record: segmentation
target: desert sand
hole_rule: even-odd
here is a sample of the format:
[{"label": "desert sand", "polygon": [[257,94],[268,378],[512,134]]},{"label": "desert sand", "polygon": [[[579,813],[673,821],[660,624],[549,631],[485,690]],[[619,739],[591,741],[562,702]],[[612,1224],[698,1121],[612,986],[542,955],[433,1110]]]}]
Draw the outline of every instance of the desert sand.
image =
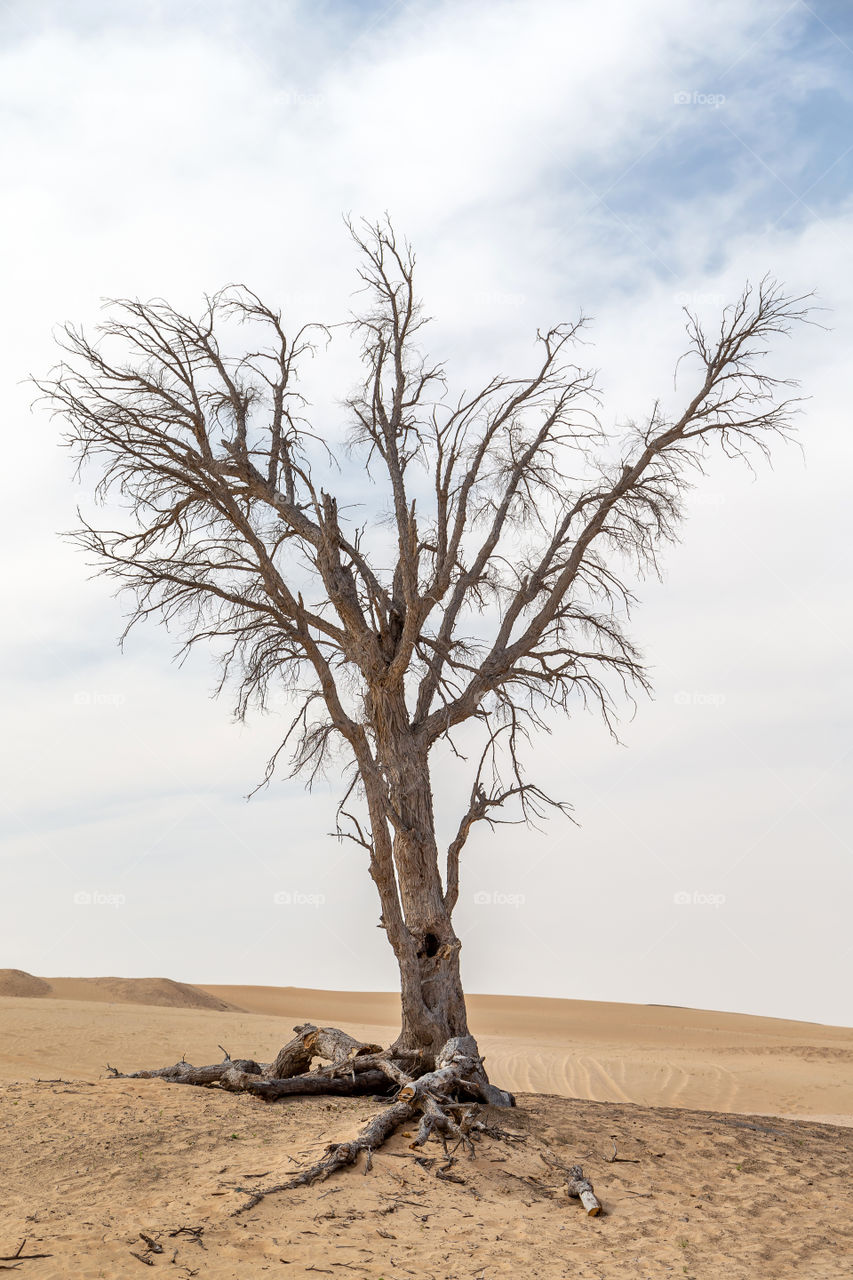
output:
[{"label": "desert sand", "polygon": [[[107,1080],[106,1063],[127,1071],[186,1059],[198,1063],[220,1060],[219,1047],[267,1061],[299,1021],[334,1023],[363,1039],[389,1042],[395,1031],[395,996],[239,986],[195,987],[162,979],[39,979],[10,970],[0,972],[0,1254],[49,1254],[14,1267],[34,1280],[121,1280],[161,1266],[173,1277],[311,1276],[477,1278],[510,1277],[666,1277],[832,1280],[852,1273],[853,1029],[695,1010],[524,998],[470,997],[471,1021],[495,1082],[518,1092],[518,1108],[489,1115],[504,1135],[483,1137],[474,1160],[457,1155],[454,1184],[436,1179],[438,1144],[414,1153],[402,1131],[375,1158],[369,1174],[360,1165],[312,1188],[280,1193],[235,1216],[252,1189],[281,1182],[331,1142],[349,1137],[383,1104],[370,1099],[289,1099],[269,1106],[250,1097],[147,1080]],[[568,1199],[548,1155],[567,1165],[581,1163],[604,1203],[605,1215],[594,1220]]]}]

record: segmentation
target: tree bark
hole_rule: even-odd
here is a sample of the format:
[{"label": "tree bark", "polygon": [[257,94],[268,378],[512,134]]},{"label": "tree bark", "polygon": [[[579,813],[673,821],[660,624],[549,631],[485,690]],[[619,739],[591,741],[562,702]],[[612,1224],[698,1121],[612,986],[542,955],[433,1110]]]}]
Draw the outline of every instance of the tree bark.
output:
[{"label": "tree bark", "polygon": [[382,1047],[374,1044],[363,1044],[337,1028],[318,1028],[312,1024],[308,1023],[293,1027],[297,1035],[281,1049],[275,1060],[263,1069],[265,1079],[280,1080],[298,1076],[308,1072],[313,1058],[319,1057],[334,1063],[342,1063],[357,1057],[379,1053]]},{"label": "tree bark", "polygon": [[269,1102],[288,1097],[307,1095],[326,1095],[345,1096],[386,1093],[392,1086],[387,1073],[378,1069],[369,1069],[351,1074],[338,1076],[322,1071],[316,1071],[283,1079],[263,1079],[237,1070],[224,1074],[220,1080],[220,1087],[229,1092],[245,1092]]},{"label": "tree bark", "polygon": [[247,1077],[261,1077],[263,1069],[255,1060],[232,1059],[228,1056],[222,1063],[199,1067],[183,1061],[166,1068],[143,1070],[127,1074],[118,1072],[115,1067],[106,1066],[112,1078],[136,1078],[143,1079],[160,1078],[170,1082],[194,1085],[211,1085],[220,1083],[227,1073],[235,1071]]},{"label": "tree bark", "polygon": [[467,1014],[459,966],[460,943],[453,932],[449,917],[443,919],[432,917],[429,928],[414,926],[422,940],[416,954],[417,968],[414,974],[400,966],[402,1019],[401,1032],[393,1048],[399,1050],[417,1050],[433,1056],[448,1039],[468,1034]]},{"label": "tree bark", "polygon": [[[381,814],[381,826],[392,826],[391,856],[384,870],[385,890],[396,889],[402,911],[402,929],[390,929],[383,909],[383,922],[400,967],[402,1019],[401,1032],[394,1048],[434,1055],[451,1039],[468,1035],[467,1014],[461,980],[459,960],[461,944],[453,928],[440,873],[427,745],[411,727],[402,688],[394,690],[381,686],[370,690],[368,708],[386,791]],[[371,812],[374,840],[379,825]],[[383,887],[374,873],[384,903]],[[396,885],[386,883],[393,874]]]}]

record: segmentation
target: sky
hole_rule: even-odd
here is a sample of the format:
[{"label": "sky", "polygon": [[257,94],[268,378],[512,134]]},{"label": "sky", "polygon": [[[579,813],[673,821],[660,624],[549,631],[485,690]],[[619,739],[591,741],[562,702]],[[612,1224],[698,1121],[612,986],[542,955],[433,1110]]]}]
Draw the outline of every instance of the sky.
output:
[{"label": "sky", "polygon": [[[151,624],[118,648],[126,607],[59,536],[92,501],[26,379],[52,366],[56,325],[69,320],[95,326],[103,297],[160,295],[195,310],[204,292],[241,279],[297,321],[344,319],[352,303],[356,265],[341,217],[389,213],[416,248],[432,352],[446,359],[455,387],[530,366],[535,328],[586,312],[607,424],[643,416],[657,397],[678,404],[672,369],[684,346],[684,305],[712,320],[747,280],[772,272],[794,293],[816,290],[820,323],[779,344],[772,367],[803,382],[798,446],[774,448],[773,467],[714,462],[691,496],[681,543],[665,552],[663,581],[643,580],[631,632],[650,663],[655,696],[625,711],[618,745],[593,717],[559,721],[531,755],[531,770],[573,807],[577,825],[554,818],[540,831],[514,827],[473,835],[465,856],[457,924],[468,991],[683,1005],[851,1025],[851,1006],[851,525],[850,356],[853,333],[853,14],[845,3],[529,0],[525,3],[273,3],[263,0],[111,4],[4,0],[0,14],[2,500],[3,577],[0,964],[44,975],[163,975],[186,981],[394,990],[397,976],[361,851],[331,839],[337,779],[314,788],[281,779],[246,803],[281,729],[277,715],[235,724],[204,653],[178,668],[173,639]],[[320,426],[333,423],[351,371],[345,353],[333,350],[313,367],[308,385]],[[449,831],[460,799],[454,773],[439,762],[434,783],[440,827]]]}]

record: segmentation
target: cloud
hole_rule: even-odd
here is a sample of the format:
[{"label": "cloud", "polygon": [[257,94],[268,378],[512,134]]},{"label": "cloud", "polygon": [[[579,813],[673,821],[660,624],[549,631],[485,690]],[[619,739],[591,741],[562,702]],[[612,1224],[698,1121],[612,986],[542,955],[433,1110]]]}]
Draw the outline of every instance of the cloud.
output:
[{"label": "cloud", "polygon": [[[599,365],[609,422],[642,415],[659,395],[676,404],[671,375],[682,340],[680,306],[692,302],[706,315],[771,268],[798,291],[818,286],[834,331],[806,331],[774,357],[777,367],[803,373],[813,398],[803,417],[808,467],[789,451],[755,485],[747,473],[716,464],[696,494],[683,546],[667,556],[667,585],[644,584],[636,629],[656,669],[659,696],[625,730],[627,751],[582,720],[556,727],[538,766],[565,784],[582,829],[484,837],[471,853],[465,884],[526,894],[511,936],[462,907],[471,987],[699,1003],[672,973],[711,972],[701,1000],[716,1006],[830,1019],[846,1016],[840,988],[815,991],[780,968],[787,938],[771,916],[790,910],[791,878],[812,841],[813,881],[834,902],[849,875],[837,854],[843,828],[841,709],[850,706],[843,582],[849,581],[846,467],[850,283],[838,266],[850,248],[849,52],[804,5],[726,2],[702,10],[674,3],[5,5],[0,32],[0,161],[5,175],[3,528],[8,602],[5,791],[14,892],[5,901],[6,962],[36,970],[152,972],[175,976],[356,986],[394,985],[393,965],[372,925],[374,908],[359,856],[343,852],[323,835],[330,829],[333,787],[311,799],[281,783],[249,807],[239,801],[259,776],[278,727],[268,719],[239,730],[210,702],[213,671],[200,657],[178,672],[168,637],[149,629],[116,654],[122,607],[57,538],[87,491],[74,490],[56,426],[29,410],[30,392],[19,380],[53,360],[52,325],[68,318],[96,324],[101,296],[161,294],[194,308],[203,291],[242,278],[299,320],[346,316],[351,303],[354,258],[340,219],[387,209],[417,247],[432,344],[449,359],[456,387],[529,362],[535,328],[585,309],[594,316],[589,362]],[[697,951],[686,927],[667,933],[671,894],[714,887],[712,869],[741,868]],[[305,372],[320,423],[339,431],[354,355],[344,341]],[[275,892],[321,893],[331,942],[327,970],[306,962],[307,916],[287,918],[267,903]],[[554,918],[559,901],[575,923],[583,916],[590,950],[606,927],[607,955],[598,954],[595,979],[566,976],[565,929]],[[72,889],[118,884],[127,897],[124,931],[73,912]],[[236,864],[252,880],[228,926],[234,931],[228,971],[216,968]],[[720,918],[750,943],[749,911],[766,918],[746,976]],[[364,928],[355,957],[346,919],[348,894],[358,903]],[[831,934],[818,926],[808,940],[830,970]],[[178,905],[197,902],[191,936],[177,928]],[[771,861],[758,837],[780,814]],[[454,784],[447,766],[439,767],[440,796],[450,798]],[[507,881],[484,879],[487,857]]]}]

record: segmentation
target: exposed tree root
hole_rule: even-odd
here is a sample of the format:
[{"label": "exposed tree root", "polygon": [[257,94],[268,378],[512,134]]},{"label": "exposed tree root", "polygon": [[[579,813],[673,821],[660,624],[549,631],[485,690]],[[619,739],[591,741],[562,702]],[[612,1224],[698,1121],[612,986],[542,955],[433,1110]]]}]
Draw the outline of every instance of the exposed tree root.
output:
[{"label": "exposed tree root", "polygon": [[289,1078],[308,1072],[312,1059],[318,1057],[337,1063],[382,1052],[381,1046],[363,1044],[337,1028],[318,1028],[311,1024],[295,1026],[296,1037],[282,1048],[274,1061],[262,1070],[267,1079],[280,1079]]},{"label": "exposed tree root", "polygon": [[276,1079],[264,1080],[237,1072],[227,1073],[220,1082],[220,1087],[231,1092],[247,1092],[265,1101],[271,1102],[285,1097],[326,1094],[340,1096],[386,1093],[389,1089],[389,1079],[385,1072],[377,1069],[339,1075],[326,1068],[286,1079]]},{"label": "exposed tree root", "polygon": [[362,1152],[371,1153],[380,1147],[397,1129],[400,1125],[412,1119],[417,1113],[417,1106],[407,1101],[396,1101],[372,1119],[352,1142],[329,1144],[322,1159],[285,1182],[249,1192],[244,1188],[250,1199],[235,1212],[240,1214],[254,1207],[268,1195],[309,1185],[325,1179],[340,1169],[355,1163]]},{"label": "exposed tree root", "polygon": [[232,1060],[228,1054],[222,1063],[201,1067],[195,1067],[188,1063],[184,1059],[170,1067],[137,1071],[130,1073],[122,1073],[108,1064],[106,1068],[112,1078],[142,1078],[161,1078],[171,1082],[202,1086],[220,1083],[225,1075],[233,1070],[252,1077],[260,1076],[262,1069],[260,1065],[252,1060]]},{"label": "exposed tree root", "polygon": [[[235,1212],[244,1213],[269,1195],[311,1185],[356,1162],[363,1152],[369,1169],[372,1156],[401,1125],[419,1118],[417,1133],[410,1145],[415,1151],[434,1137],[442,1142],[445,1157],[439,1172],[445,1181],[463,1181],[449,1171],[460,1148],[473,1157],[475,1139],[484,1134],[504,1135],[479,1118],[477,1102],[504,1107],[515,1106],[513,1095],[489,1083],[473,1036],[451,1038],[435,1056],[362,1043],[336,1028],[316,1028],[312,1023],[294,1027],[295,1038],[285,1045],[271,1064],[261,1064],[249,1059],[232,1059],[226,1050],[222,1063],[197,1068],[183,1060],[173,1066],[124,1074],[108,1066],[112,1078],[159,1078],[167,1081],[246,1093],[268,1102],[297,1095],[389,1095],[389,1105],[366,1124],[353,1141],[329,1144],[322,1158],[281,1184],[255,1189],[239,1188],[249,1199]],[[572,1167],[568,1194],[579,1197],[586,1207],[595,1194],[578,1167]],[[325,1064],[310,1070],[314,1058],[323,1059]]]}]

